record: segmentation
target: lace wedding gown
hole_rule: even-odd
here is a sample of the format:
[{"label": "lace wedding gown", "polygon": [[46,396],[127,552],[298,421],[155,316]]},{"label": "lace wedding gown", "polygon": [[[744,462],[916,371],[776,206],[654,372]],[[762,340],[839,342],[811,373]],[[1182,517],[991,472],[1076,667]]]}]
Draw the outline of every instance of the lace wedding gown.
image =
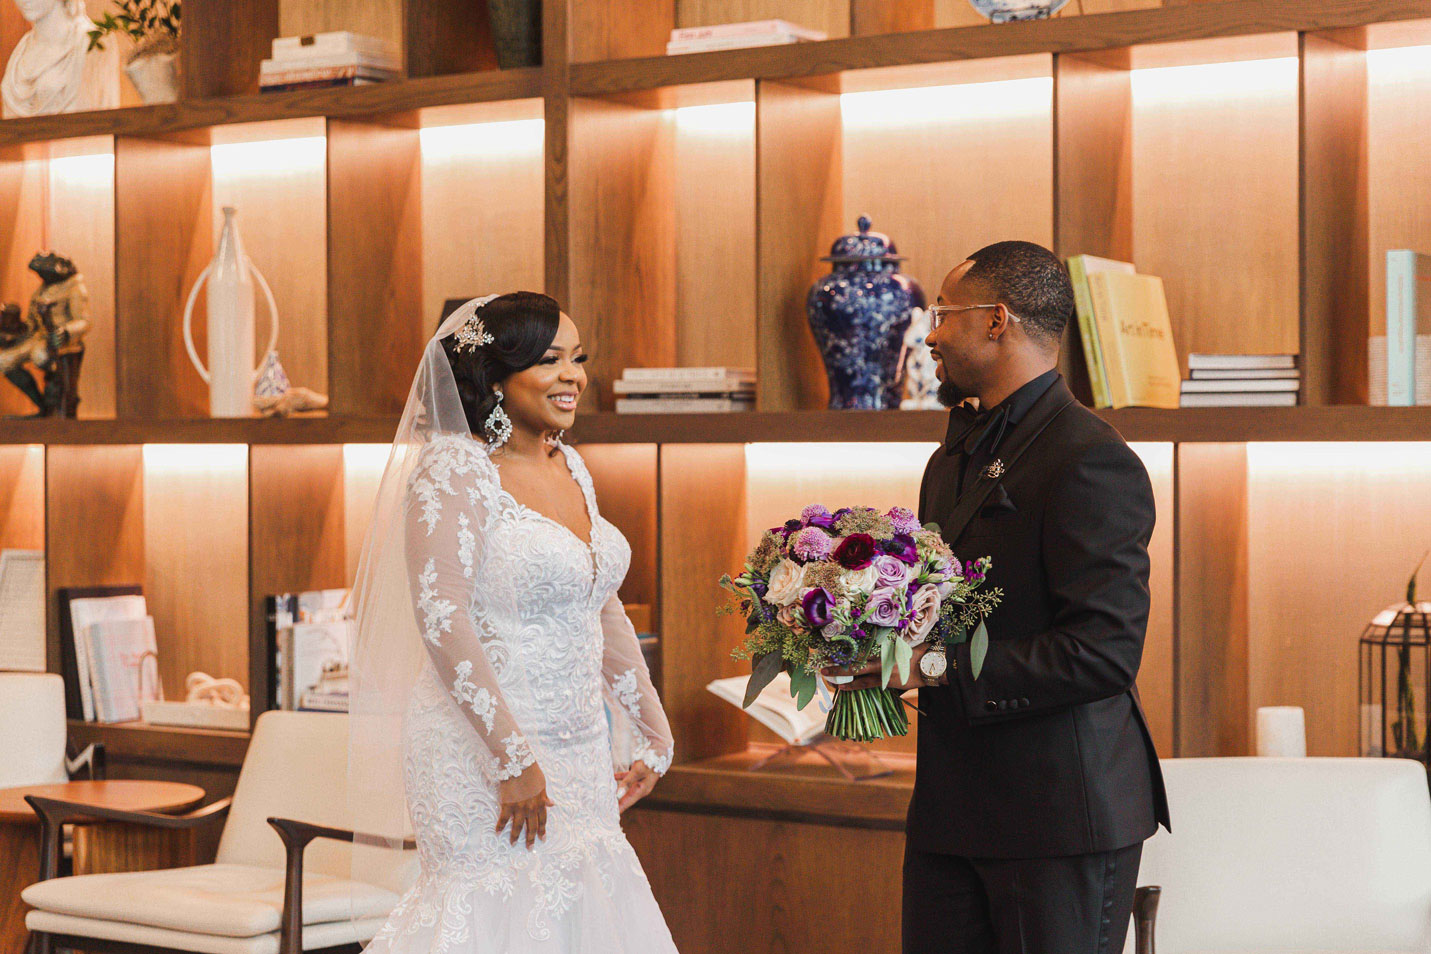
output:
[{"label": "lace wedding gown", "polygon": [[[589,545],[564,526],[518,503],[503,489],[485,444],[469,437],[446,435],[427,443],[407,485],[406,553],[417,621],[429,654],[408,707],[403,729],[405,785],[421,874],[367,949],[368,954],[465,954],[671,952],[676,951],[639,862],[620,829],[611,737],[603,697],[625,717],[616,722],[630,735],[631,753],[660,774],[671,764],[672,740],[631,626],[615,594],[629,567],[631,549],[619,530],[599,516],[590,474],[575,449],[559,445],[592,519]],[[531,849],[493,831],[499,814],[497,782],[517,776],[535,761],[544,771],[551,800],[545,837]]]}]

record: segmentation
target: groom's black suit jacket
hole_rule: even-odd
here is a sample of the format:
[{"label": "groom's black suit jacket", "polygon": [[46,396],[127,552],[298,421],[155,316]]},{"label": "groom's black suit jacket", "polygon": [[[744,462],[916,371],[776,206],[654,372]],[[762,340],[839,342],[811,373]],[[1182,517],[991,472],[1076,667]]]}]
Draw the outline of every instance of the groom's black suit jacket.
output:
[{"label": "groom's black suit jacket", "polygon": [[908,819],[910,845],[924,851],[983,858],[1037,858],[1103,852],[1141,842],[1169,819],[1160,769],[1134,684],[1142,653],[1149,607],[1147,547],[1156,518],[1151,485],[1141,461],[1114,429],[1076,401],[1059,377],[1029,404],[1028,392],[992,448],[976,449],[959,494],[966,421],[951,420],[950,440],[934,452],[926,469],[920,495],[920,522],[936,522],[960,560],[992,556],[987,587],[1002,587],[1004,600],[988,619],[989,647],[979,679],[971,678],[969,644],[956,647],[950,685],[921,689],[916,782]]}]

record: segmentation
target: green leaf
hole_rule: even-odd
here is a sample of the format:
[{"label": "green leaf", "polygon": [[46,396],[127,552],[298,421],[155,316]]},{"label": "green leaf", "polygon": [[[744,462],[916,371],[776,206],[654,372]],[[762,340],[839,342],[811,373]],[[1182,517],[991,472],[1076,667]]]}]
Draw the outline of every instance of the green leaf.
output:
[{"label": "green leaf", "polygon": [[881,685],[882,689],[888,686],[895,669],[895,652],[894,643],[898,642],[886,631],[880,637]]},{"label": "green leaf", "polygon": [[970,669],[972,678],[977,680],[981,673],[987,653],[989,640],[987,629],[984,621],[981,620],[970,641]]},{"label": "green leaf", "polygon": [[901,683],[907,682],[909,678],[910,666],[912,659],[912,647],[902,639],[896,637],[891,640],[894,647],[894,657]]},{"label": "green leaf", "polygon": [[813,698],[817,689],[817,679],[814,673],[808,671],[802,666],[796,666],[790,674],[791,686],[791,691],[796,703],[797,710],[802,710]]},{"label": "green leaf", "polygon": [[753,661],[751,678],[748,683],[742,707],[748,708],[782,669],[783,661],[779,651],[770,651],[759,656]]}]

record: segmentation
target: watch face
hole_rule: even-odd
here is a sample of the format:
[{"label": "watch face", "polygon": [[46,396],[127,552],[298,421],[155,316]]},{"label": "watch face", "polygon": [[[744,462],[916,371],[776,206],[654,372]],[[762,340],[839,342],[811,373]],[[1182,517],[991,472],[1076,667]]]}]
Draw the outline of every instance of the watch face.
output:
[{"label": "watch face", "polygon": [[921,656],[920,667],[922,673],[931,678],[938,678],[944,674],[947,666],[946,658],[944,653],[930,651]]}]

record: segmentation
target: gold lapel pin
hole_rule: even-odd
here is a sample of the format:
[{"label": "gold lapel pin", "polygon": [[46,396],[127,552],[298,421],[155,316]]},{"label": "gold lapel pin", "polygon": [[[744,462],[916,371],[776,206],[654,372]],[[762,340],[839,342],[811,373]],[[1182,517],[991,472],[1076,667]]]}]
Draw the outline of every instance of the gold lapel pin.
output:
[{"label": "gold lapel pin", "polygon": [[983,473],[984,477],[991,479],[997,479],[1003,476],[1005,472],[1005,465],[1001,459],[996,459],[986,467]]}]

